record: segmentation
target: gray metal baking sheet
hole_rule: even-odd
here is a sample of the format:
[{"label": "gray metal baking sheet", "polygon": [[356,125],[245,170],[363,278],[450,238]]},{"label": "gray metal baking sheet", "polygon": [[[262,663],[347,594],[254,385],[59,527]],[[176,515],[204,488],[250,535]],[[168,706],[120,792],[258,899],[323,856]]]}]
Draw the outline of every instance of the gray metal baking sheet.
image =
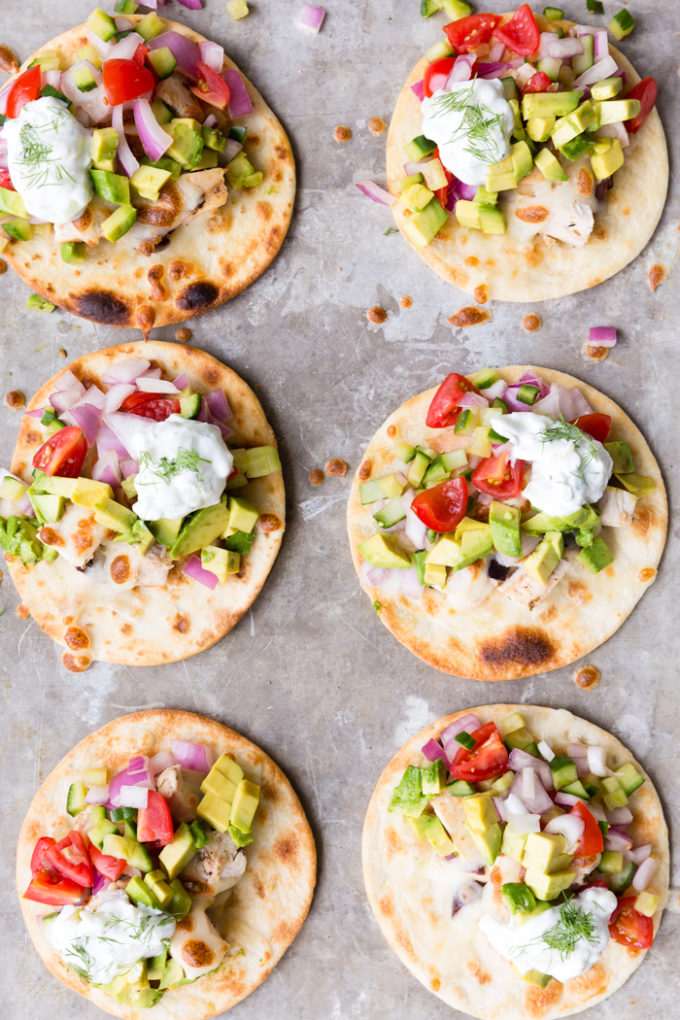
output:
[{"label": "gray metal baking sheet", "polygon": [[[77,676],[62,668],[59,648],[16,612],[19,600],[6,574],[0,590],[0,819],[0,886],[4,893],[0,932],[4,1014],[12,1020],[94,1020],[104,1014],[63,987],[45,970],[26,935],[14,893],[14,850],[21,821],[36,787],[63,755],[88,732],[126,712],[162,704],[214,716],[263,746],[289,775],[302,799],[317,838],[320,880],[310,914],[297,940],[265,983],[230,1013],[234,1020],[275,1014],[280,1020],[446,1020],[453,1012],[418,983],[387,947],[365,900],[360,863],[360,839],[364,810],[380,771],[404,740],[427,722],[462,707],[508,699],[568,708],[615,732],[653,775],[662,796],[675,848],[673,882],[679,884],[680,789],[677,584],[680,567],[678,529],[673,518],[658,580],[619,632],[587,659],[602,671],[601,683],[589,692],[575,686],[573,668],[497,686],[452,678],[427,667],[398,644],[378,620],[356,580],[343,523],[350,476],[311,487],[307,475],[333,457],[345,458],[353,472],[373,431],[392,409],[451,370],[472,371],[485,365],[533,361],[578,375],[620,402],[643,430],[661,463],[674,512],[680,496],[677,422],[680,385],[679,301],[675,277],[680,213],[675,177],[661,225],[641,257],[614,278],[589,292],[538,305],[490,304],[491,321],[468,330],[453,329],[446,319],[472,300],[434,275],[391,227],[390,211],[362,197],[353,182],[368,177],[384,183],[384,137],[370,134],[369,119],[388,118],[408,69],[440,33],[443,17],[421,19],[418,0],[325,0],[327,18],[319,36],[305,35],[295,24],[303,0],[254,0],[249,17],[233,23],[220,0],[207,0],[203,11],[188,12],[174,1],[162,10],[222,43],[280,116],[292,139],[298,165],[299,191],[290,234],[272,268],[238,298],[190,323],[193,343],[212,352],[254,385],[280,438],[290,517],[280,556],[260,597],[235,630],[215,647],[178,665],[139,669],[100,664]],[[0,396],[16,388],[27,395],[65,363],[57,352],[64,347],[70,359],[129,338],[134,332],[92,325],[58,310],[50,315],[25,310],[28,288],[9,271],[0,278]],[[641,72],[655,74],[661,86],[660,109],[675,165],[678,155],[678,5],[659,0],[629,4],[639,26],[622,46]],[[605,1020],[677,1016],[679,919],[668,910],[654,947],[632,979],[604,1004],[583,1014]],[[23,58],[51,37],[87,18],[90,1],[0,0],[0,40]],[[616,324],[621,340],[606,362],[594,365],[580,353],[590,325]],[[0,463],[8,463],[21,414],[0,403]],[[605,2],[607,19],[586,15],[585,0],[565,0],[567,15],[604,24],[622,4]],[[646,279],[652,263],[662,264],[668,277],[653,295]],[[370,325],[365,311],[377,303],[388,312],[383,326]],[[541,316],[542,328],[529,335],[520,324],[529,311]],[[351,127],[352,139],[339,145],[332,135],[337,124]],[[173,327],[152,334],[171,341]]]}]

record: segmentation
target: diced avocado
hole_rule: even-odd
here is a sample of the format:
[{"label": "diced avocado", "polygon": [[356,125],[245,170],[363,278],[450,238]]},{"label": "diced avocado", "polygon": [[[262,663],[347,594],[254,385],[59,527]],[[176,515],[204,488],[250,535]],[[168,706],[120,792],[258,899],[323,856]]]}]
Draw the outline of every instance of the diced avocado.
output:
[{"label": "diced avocado", "polygon": [[534,969],[522,974],[522,980],[540,988],[545,988],[553,980],[552,975],[546,974]]},{"label": "diced avocado", "polygon": [[138,519],[134,512],[111,499],[105,498],[96,501],[94,508],[94,517],[97,522],[110,529],[122,534],[129,532]]},{"label": "diced avocado", "polygon": [[628,797],[622,784],[616,776],[612,775],[601,779],[601,784],[603,792],[603,798],[607,810],[614,810],[615,808],[625,806],[628,801]]},{"label": "diced avocado", "polygon": [[86,22],[87,27],[95,34],[105,41],[109,40],[116,34],[117,28],[114,19],[99,8],[95,8],[89,16]]},{"label": "diced avocado", "polygon": [[435,197],[421,211],[414,213],[403,222],[402,229],[411,243],[417,248],[423,247],[430,243],[448,220],[448,213]]},{"label": "diced avocado", "polygon": [[128,232],[134,224],[137,216],[137,210],[131,206],[121,205],[118,209],[113,212],[102,224],[101,230],[104,237],[112,243],[117,241]]},{"label": "diced avocado", "polygon": [[422,792],[422,778],[423,770],[414,766],[407,766],[399,783],[394,789],[388,809],[391,812],[399,812],[411,818],[417,818],[423,813],[428,799]]},{"label": "diced avocado", "polygon": [[148,526],[157,541],[169,548],[171,548],[177,539],[183,523],[184,518],[178,518],[176,519],[161,519],[154,521],[149,521]]},{"label": "diced avocado", "polygon": [[415,488],[420,486],[430,463],[430,459],[424,451],[416,447],[414,456],[411,463],[407,478],[407,484]]},{"label": "diced avocado", "polygon": [[514,712],[500,720],[498,727],[503,738],[514,731],[516,731],[526,727],[526,719],[518,712]]},{"label": "diced avocado", "polygon": [[117,131],[113,127],[95,128],[91,141],[91,156],[95,168],[113,173],[114,169],[114,160],[116,155],[119,139]]},{"label": "diced avocado", "polygon": [[[184,978],[184,971],[181,965],[178,961],[171,957],[167,961],[166,968],[164,974],[159,983],[159,990],[163,990],[174,987],[182,982]],[[183,915],[176,911],[170,911],[179,919],[186,915],[191,908],[191,898],[189,894],[185,893],[189,900],[189,905]]]},{"label": "diced avocado", "polygon": [[427,562],[425,552],[421,554],[415,554],[421,556],[422,568],[422,580],[419,576],[420,583],[430,586],[435,586],[441,588],[445,587],[447,579],[447,569],[444,565]]},{"label": "diced avocado", "polygon": [[526,884],[519,882],[510,882],[502,884],[501,891],[503,899],[513,914],[528,914],[535,910],[536,906],[536,899],[532,891]]},{"label": "diced avocado", "polygon": [[390,535],[377,534],[359,544],[358,549],[364,559],[371,565],[385,568],[408,569],[411,565],[408,555]]},{"label": "diced avocado", "polygon": [[509,824],[506,825],[503,833],[502,848],[502,853],[521,863],[523,860],[527,836],[527,834],[518,832]]},{"label": "diced avocado", "polygon": [[632,32],[635,26],[635,20],[631,14],[624,7],[612,18],[608,26],[609,31],[619,41]]},{"label": "diced avocado", "polygon": [[40,66],[41,71],[61,70],[61,59],[59,54],[54,51],[44,51],[31,61],[28,67]]},{"label": "diced avocado", "polygon": [[615,770],[614,775],[628,796],[635,792],[644,782],[644,777],[640,774],[632,763],[627,763]]},{"label": "diced avocado", "polygon": [[[163,126],[168,124],[173,118],[173,111],[158,97],[151,102],[152,110],[157,121]],[[176,172],[178,176],[182,169],[178,163],[166,156],[162,156],[159,160],[154,162],[147,159],[142,160],[144,164],[172,170],[174,178]]]},{"label": "diced avocado", "polygon": [[463,807],[467,826],[472,831],[482,832],[498,822],[498,815],[490,793],[479,793],[465,799]]},{"label": "diced avocado", "polygon": [[81,477],[77,477],[69,498],[74,504],[91,509],[104,500],[110,500],[113,494],[111,486],[103,482]]},{"label": "diced avocado", "polygon": [[612,473],[617,475],[622,474],[629,474],[633,472],[635,467],[633,456],[629,446],[625,441],[616,441],[603,444],[606,450],[612,458],[613,464]]},{"label": "diced avocado", "polygon": [[447,186],[447,178],[440,160],[436,158],[421,164],[421,170],[425,183],[432,193],[442,188]]},{"label": "diced avocado", "polygon": [[547,874],[533,867],[527,867],[525,881],[539,900],[553,900],[562,892],[569,888],[576,878],[576,871],[566,870]]},{"label": "diced avocado", "polygon": [[441,536],[426,554],[426,564],[440,565],[445,567],[449,566],[452,567],[456,565],[461,557],[461,547],[453,534],[446,534]]},{"label": "diced avocado", "polygon": [[204,146],[202,134],[202,128],[200,123],[190,118],[174,118],[167,124],[163,126],[172,137],[173,141],[167,150],[165,155],[179,163],[183,168],[192,169],[200,162]]},{"label": "diced avocado", "polygon": [[227,137],[221,132],[214,128],[209,128],[203,125],[202,132],[204,143],[204,155],[205,149],[209,149],[218,153],[224,152],[227,144]]},{"label": "diced avocado", "polygon": [[523,562],[524,569],[535,579],[540,583],[545,585],[562,557],[564,542],[561,531],[547,532],[544,538],[535,549]]},{"label": "diced avocado", "polygon": [[167,947],[160,954],[152,958],[147,960],[147,977],[149,981],[160,981],[165,973],[168,957]]},{"label": "diced avocado", "polygon": [[578,779],[578,774],[576,765],[572,759],[565,755],[556,755],[549,763],[555,789],[559,790]]},{"label": "diced avocado", "polygon": [[447,773],[441,758],[433,762],[423,770],[422,779],[422,786],[423,794],[429,797],[436,795],[445,789]]},{"label": "diced avocado", "polygon": [[67,796],[67,812],[72,816],[78,815],[86,806],[87,786],[83,781],[78,781],[70,785]]},{"label": "diced avocado", "polygon": [[[201,158],[197,164],[192,168],[195,170],[200,170],[214,168],[218,165],[218,153],[216,150],[209,148],[204,145],[204,147]],[[248,183],[248,178],[244,183],[244,187],[255,186]]]},{"label": "diced avocado", "polygon": [[163,847],[159,855],[159,860],[169,879],[175,879],[194,857],[196,850],[188,825],[183,821],[177,828],[172,842]]},{"label": "diced avocado", "polygon": [[[616,139],[599,139],[596,144],[591,159],[591,166],[596,179],[602,180],[613,175],[624,164],[624,156],[620,141]],[[603,143],[610,143],[609,146]]]},{"label": "diced avocado", "polygon": [[210,841],[210,828],[198,818],[189,824],[189,826],[194,844],[199,850],[206,846]]},{"label": "diced avocado", "polygon": [[168,47],[160,47],[160,48],[149,50],[147,57],[159,79],[166,79],[171,75],[177,66],[177,62],[171,51]]},{"label": "diced avocado", "polygon": [[185,519],[175,541],[170,550],[172,558],[176,559],[190,554],[212,543],[220,536],[227,526],[229,519],[229,511],[227,505],[227,500],[224,495],[218,504],[197,511]]},{"label": "diced avocado", "polygon": [[394,187],[397,192],[401,193],[412,185],[418,183],[422,183],[424,179],[421,173],[411,174],[396,181]]},{"label": "diced avocado", "polygon": [[200,788],[201,792],[205,794],[210,793],[224,801],[230,805],[233,803],[234,796],[237,786],[241,779],[233,780],[226,776],[220,771],[213,767],[201,782]]},{"label": "diced avocado", "polygon": [[27,214],[23,201],[19,193],[8,188],[0,187],[0,212],[6,213],[10,215],[25,218]]},{"label": "diced avocado", "polygon": [[420,211],[425,208],[434,197],[434,193],[429,188],[422,184],[413,184],[403,190],[401,195],[403,203],[413,212]]},{"label": "diced avocado", "polygon": [[493,192],[497,192],[514,188],[517,184],[517,176],[513,162],[512,157],[509,156],[494,164],[489,165],[486,173],[485,186],[488,191]]},{"label": "diced avocado", "polygon": [[479,204],[479,211],[480,223],[483,234],[496,234],[500,235],[505,233],[507,229],[507,225],[504,213],[501,209],[493,206]]},{"label": "diced avocado", "polygon": [[474,787],[469,783],[463,780],[456,780],[445,787],[447,791],[451,796],[458,797],[466,797],[474,795],[475,791]]},{"label": "diced avocado", "polygon": [[640,112],[640,101],[635,99],[624,99],[601,102],[599,107],[600,117],[600,126],[615,123],[624,122],[637,116]]},{"label": "diced avocado", "polygon": [[158,902],[161,910],[166,910],[173,898],[173,891],[167,882],[163,871],[157,869],[145,875],[144,882]]},{"label": "diced avocado", "polygon": [[230,823],[242,832],[247,833],[251,832],[253,822],[260,798],[260,787],[248,780],[244,779],[237,786],[231,808]]},{"label": "diced avocado", "polygon": [[521,519],[519,508],[496,501],[492,501],[489,510],[489,522],[494,548],[501,553],[508,556],[517,558],[522,556],[522,547],[520,527]]},{"label": "diced avocado", "polygon": [[120,859],[124,859],[131,865],[146,873],[153,869],[150,857],[145,847],[131,837],[119,835],[115,834],[108,834],[104,836],[102,848],[103,853]]},{"label": "diced avocado", "polygon": [[528,174],[531,170],[533,165],[533,157],[530,149],[525,141],[518,141],[512,145],[510,158],[511,158],[514,171],[518,181]]},{"label": "diced avocado", "polygon": [[29,491],[27,486],[17,479],[13,478],[6,474],[0,485],[0,499],[5,499],[11,502],[17,503],[24,499]]},{"label": "diced avocado", "polygon": [[[502,840],[502,831],[498,823],[495,823],[482,831],[470,830],[470,834],[477,847],[480,852],[485,863],[489,866],[493,864],[500,851]],[[463,802],[464,806],[472,798],[466,798]]]},{"label": "diced avocado", "polygon": [[541,117],[563,117],[569,114],[577,108],[582,93],[577,91],[529,93],[522,98],[522,115],[525,121]]},{"label": "diced avocado", "polygon": [[141,904],[154,909],[160,909],[160,902],[153,890],[143,879],[138,876],[133,876],[126,885],[125,890],[131,901],[136,904]]},{"label": "diced avocado", "polygon": [[454,210],[456,218],[461,226],[473,229],[481,229],[480,206],[474,201],[460,199],[456,202]]},{"label": "diced avocado", "polygon": [[197,808],[197,815],[209,823],[213,828],[222,833],[226,832],[229,826],[231,808],[231,804],[214,794],[209,792],[204,795]]},{"label": "diced avocado", "polygon": [[658,908],[659,904],[659,896],[645,891],[640,893],[635,899],[634,908],[639,913],[646,917],[652,917]]},{"label": "diced avocado", "polygon": [[239,573],[240,568],[240,553],[224,548],[210,545],[201,549],[201,564],[204,569],[212,573],[217,577],[220,584],[225,584],[229,576]]},{"label": "diced avocado", "polygon": [[607,546],[603,539],[597,536],[588,547],[582,548],[576,556],[576,559],[592,572],[597,573],[609,565],[614,561],[614,557]]},{"label": "diced avocado", "polygon": [[166,183],[170,180],[172,175],[169,170],[157,168],[146,165],[141,165],[130,179],[130,182],[137,193],[141,197],[153,202],[157,201],[161,190]]},{"label": "diced avocado", "polygon": [[255,174],[255,169],[252,165],[246,153],[242,150],[227,164],[226,171],[227,179],[230,186],[236,190],[240,190],[248,185],[248,180]]},{"label": "diced avocado", "polygon": [[587,135],[583,134],[567,142],[559,147],[559,152],[572,162],[577,160],[589,153],[595,148],[595,141]]},{"label": "diced avocado", "polygon": [[[256,478],[265,476],[281,469],[281,464],[276,447],[269,445],[233,450],[234,464],[237,469],[245,474],[248,479]],[[395,493],[385,493],[385,495],[392,495]]]},{"label": "diced avocado", "polygon": [[565,852],[565,839],[562,834],[556,833],[539,832],[528,834],[524,852],[524,863],[527,868],[537,869],[548,875],[559,871],[570,865],[572,859],[570,855]]},{"label": "diced avocado", "polygon": [[623,78],[617,77],[604,79],[590,86],[592,99],[596,101],[601,102],[612,99],[619,94],[623,86]]},{"label": "diced avocado", "polygon": [[555,127],[555,117],[548,118],[534,118],[528,121],[527,126],[527,132],[530,138],[536,142],[542,142],[547,140],[551,135]]},{"label": "diced avocado", "polygon": [[252,532],[259,518],[259,513],[253,504],[243,497],[229,496],[229,518],[228,527],[233,534],[234,530],[248,533]]},{"label": "diced avocado", "polygon": [[568,176],[562,167],[557,157],[547,147],[541,149],[535,157],[535,165],[547,180],[552,181],[564,181],[568,180]]},{"label": "diced avocado", "polygon": [[426,838],[426,833],[431,820],[433,816],[428,813],[423,813],[416,818],[412,817],[406,817],[406,820],[416,835],[419,841],[424,841]]},{"label": "diced avocado", "polygon": [[168,913],[172,914],[178,920],[180,920],[189,913],[192,903],[191,895],[184,887],[179,879],[175,877],[169,884],[173,897],[167,909]]},{"label": "diced avocado", "polygon": [[405,146],[405,151],[409,160],[418,161],[432,154],[437,146],[435,143],[427,139],[423,135],[419,135]]},{"label": "diced avocado", "polygon": [[222,754],[213,766],[213,770],[217,770],[223,775],[237,785],[244,777],[244,772],[231,755],[226,754]]},{"label": "diced avocado", "polygon": [[151,39],[165,31],[167,27],[166,22],[161,19],[153,10],[138,21],[135,27],[135,31],[147,42]]},{"label": "diced avocado", "polygon": [[75,265],[82,263],[86,257],[86,245],[82,242],[73,241],[62,243],[60,247],[60,256],[63,262],[68,264]]},{"label": "diced avocado", "polygon": [[198,415],[201,409],[202,403],[202,399],[200,393],[193,393],[180,398],[180,410],[181,416],[187,419],[195,419]]},{"label": "diced avocado", "polygon": [[615,477],[627,491],[640,498],[654,491],[656,487],[656,483],[652,477],[644,476],[634,473],[616,473]]},{"label": "diced avocado", "polygon": [[410,821],[420,824],[420,828],[422,835],[430,844],[438,856],[446,857],[454,853],[455,849],[452,841],[439,818],[435,815],[424,815],[419,819]]},{"label": "diced avocado", "polygon": [[460,557],[454,566],[454,570],[459,570],[489,555],[494,548],[492,536],[491,527],[487,524],[484,530],[480,529],[473,532],[464,532],[461,537],[460,548]]},{"label": "diced avocado", "polygon": [[130,183],[127,177],[113,173],[107,170],[91,169],[90,174],[93,184],[95,193],[105,200],[121,205],[130,206]]}]

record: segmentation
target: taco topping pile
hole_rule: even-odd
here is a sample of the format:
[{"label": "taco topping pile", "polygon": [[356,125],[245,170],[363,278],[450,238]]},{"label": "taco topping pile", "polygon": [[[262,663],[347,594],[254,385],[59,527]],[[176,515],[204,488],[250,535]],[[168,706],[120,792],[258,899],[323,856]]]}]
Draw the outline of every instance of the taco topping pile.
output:
[{"label": "taco topping pile", "polygon": [[[123,770],[110,777],[107,767],[93,767],[69,787],[65,808],[74,826],[60,841],[45,835],[36,842],[31,861],[32,879],[23,896],[27,899],[61,908],[42,917],[42,932],[49,943],[84,981],[100,986],[121,1003],[143,1007],[155,1006],[165,990],[209,974],[223,963],[230,947],[206,913],[218,897],[222,905],[248,866],[244,847],[253,841],[252,828],[260,797],[260,787],[246,777],[234,757],[224,753],[213,763],[211,751],[204,745],[182,740],[171,740],[171,750],[162,750],[153,756],[134,755]],[[188,915],[192,923],[178,924]]]},{"label": "taco topping pile", "polygon": [[77,571],[90,571],[90,578],[128,590],[137,586],[165,586],[170,570],[181,570],[191,579],[213,589],[238,573],[256,538],[257,508],[237,492],[251,480],[281,470],[275,446],[238,448],[238,435],[229,424],[233,415],[223,391],[217,389],[205,396],[193,390],[185,375],[169,381],[145,358],[127,358],[110,367],[103,378],[103,389],[94,384],[86,386],[70,371],[61,374],[47,406],[28,412],[32,429],[41,428],[47,437],[33,456],[33,479],[30,485],[4,471],[0,473],[0,544],[7,555],[17,557],[29,568],[62,558]]},{"label": "taco topping pile", "polygon": [[360,500],[372,510],[377,532],[357,546],[363,560],[361,578],[365,586],[398,591],[412,598],[421,597],[424,587],[436,588],[453,600],[458,610],[480,605],[494,590],[532,609],[571,571],[601,572],[615,559],[601,530],[626,526],[632,519],[638,499],[655,489],[654,479],[637,474],[628,443],[610,438],[611,416],[594,412],[577,387],[568,390],[557,384],[549,386],[538,376],[529,372],[509,386],[494,370],[485,369],[469,379],[454,372],[448,375],[433,397],[423,425],[442,431],[420,447],[394,442],[392,470],[381,477],[360,483]]},{"label": "taco topping pile", "polygon": [[421,105],[423,131],[405,146],[404,177],[397,181],[398,206],[404,215],[403,229],[416,248],[431,242],[452,213],[461,226],[491,234],[505,234],[511,220],[513,233],[525,242],[538,233],[574,246],[584,246],[594,227],[594,216],[624,161],[624,151],[654,106],[658,87],[649,76],[631,88],[609,49],[607,31],[565,22],[559,8],[546,8],[541,30],[528,4],[523,4],[507,22],[491,12],[460,17],[443,27],[447,38],[427,51],[428,65],[422,80],[410,85]]},{"label": "taco topping pile", "polygon": [[150,256],[177,228],[227,202],[227,185],[236,191],[258,186],[263,178],[243,149],[248,127],[240,121],[254,111],[242,79],[234,68],[223,70],[224,52],[219,44],[206,40],[199,44],[171,29],[153,10],[133,25],[126,17],[112,17],[97,7],[86,21],[87,44],[79,48],[72,63],[58,52],[45,51],[0,92],[0,205],[4,240],[29,240],[35,231],[53,229],[64,263],[83,263],[88,250],[103,242],[122,243]]},{"label": "taco topping pile", "polygon": [[649,886],[659,864],[648,845],[635,846],[629,829],[634,817],[629,801],[645,780],[631,762],[608,762],[605,748],[575,743],[556,750],[528,730],[524,716],[517,712],[483,725],[473,713],[460,717],[421,749],[430,764],[408,766],[393,793],[388,810],[401,813],[419,841],[430,844],[441,886],[451,891],[451,916],[476,903],[479,927],[496,951],[512,963],[524,979],[544,988],[554,977],[562,982],[585,972],[600,956],[610,939],[633,950],[647,949],[653,942],[653,917],[660,899]]}]

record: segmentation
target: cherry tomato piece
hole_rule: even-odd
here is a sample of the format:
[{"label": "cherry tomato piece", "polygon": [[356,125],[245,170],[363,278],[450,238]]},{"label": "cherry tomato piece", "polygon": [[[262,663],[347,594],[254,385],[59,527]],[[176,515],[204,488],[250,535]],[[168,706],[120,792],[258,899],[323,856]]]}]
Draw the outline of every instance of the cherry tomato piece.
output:
[{"label": "cherry tomato piece", "polygon": [[527,94],[546,92],[552,83],[548,75],[544,72],[537,72],[531,77],[521,91],[523,96]]},{"label": "cherry tomato piece", "polygon": [[25,893],[24,898],[41,903],[54,905],[78,904],[85,890],[77,884],[52,873],[42,868],[33,877]]},{"label": "cherry tomato piece", "polygon": [[439,533],[445,533],[453,531],[464,516],[467,506],[468,488],[466,479],[460,476],[448,480],[424,491],[414,498],[411,504],[411,508],[418,518],[429,528]]},{"label": "cherry tomato piece", "polygon": [[525,3],[517,9],[510,20],[495,29],[493,33],[495,37],[501,41],[510,49],[519,55],[528,56],[533,54],[538,50],[540,42],[540,33],[533,14],[529,5]]},{"label": "cherry tomato piece", "polygon": [[575,815],[582,819],[584,823],[584,831],[578,843],[575,855],[579,857],[589,857],[603,852],[603,836],[595,818],[591,812],[583,803],[579,802],[572,809],[570,813]]},{"label": "cherry tomato piece", "polygon": [[136,392],[126,397],[121,406],[121,410],[157,421],[162,421],[166,419],[172,414],[179,414],[181,410],[179,400],[172,397],[160,396],[155,393]]},{"label": "cherry tomato piece", "polygon": [[474,470],[471,479],[474,485],[482,492],[499,499],[509,499],[520,495],[522,487],[524,463],[521,459],[512,464],[508,453],[504,453],[497,456],[491,456],[483,459]]},{"label": "cherry tomato piece", "polygon": [[657,83],[653,77],[647,76],[635,85],[626,95],[626,99],[639,99],[641,106],[639,114],[624,123],[628,132],[633,134],[638,132],[656,103],[658,92]]},{"label": "cherry tomato piece", "polygon": [[31,859],[30,865],[31,873],[34,875],[44,867],[44,859],[46,851],[51,847],[56,845],[56,840],[51,837],[42,837],[36,842]]},{"label": "cherry tomato piece", "polygon": [[116,106],[135,99],[151,91],[155,85],[155,78],[151,71],[133,59],[125,59],[115,58],[103,61],[102,67],[103,83],[107,101],[110,106]]},{"label": "cherry tomato piece", "polygon": [[606,441],[609,435],[611,427],[611,416],[600,413],[584,414],[575,419],[572,423],[596,440],[602,443]]},{"label": "cherry tomato piece", "polygon": [[197,84],[191,87],[191,91],[199,98],[205,102],[220,109],[224,109],[228,105],[230,98],[230,89],[222,76],[200,60],[197,64],[199,75]]},{"label": "cherry tomato piece", "polygon": [[126,860],[103,854],[96,846],[90,844],[89,850],[90,858],[94,867],[100,874],[112,881],[116,881],[127,867],[127,862]]},{"label": "cherry tomato piece", "polygon": [[140,842],[152,842],[162,846],[172,842],[174,834],[172,818],[167,802],[163,796],[156,791],[150,790],[148,796],[147,808],[140,808],[138,812],[137,827],[137,837]]},{"label": "cherry tomato piece", "polygon": [[654,934],[652,919],[640,913],[634,908],[635,897],[625,897],[620,899],[609,921],[609,929],[610,937],[619,943],[630,948],[646,949],[652,946]]},{"label": "cherry tomato piece", "polygon": [[88,445],[82,430],[76,426],[69,426],[52,435],[36,452],[33,458],[33,466],[48,475],[56,475],[73,478],[78,477],[87,453]]},{"label": "cherry tomato piece", "polygon": [[10,190],[16,190],[12,182],[8,169],[4,168],[0,168],[0,186]]},{"label": "cherry tomato piece", "polygon": [[462,409],[458,406],[458,402],[466,392],[481,392],[465,377],[457,373],[450,373],[444,380],[434,395],[426,416],[426,426],[433,428],[442,428],[455,425]]},{"label": "cherry tomato piece", "polygon": [[464,17],[442,27],[452,47],[458,54],[469,53],[481,45],[489,42],[494,31],[501,19],[498,15],[487,13],[482,13]]},{"label": "cherry tomato piece", "polygon": [[137,48],[133,56],[133,60],[140,65],[144,65],[147,55],[149,51],[149,47],[142,43],[140,43]]},{"label": "cherry tomato piece", "polygon": [[476,782],[486,780],[503,774],[508,771],[508,761],[509,755],[495,723],[489,722],[469,735],[476,741],[474,747],[470,749],[461,747],[454,759],[450,769],[452,777],[470,782]]},{"label": "cherry tomato piece", "polygon": [[7,95],[6,108],[6,116],[11,119],[18,117],[24,105],[31,101],[35,100],[40,97],[41,77],[40,65],[36,65],[23,72],[14,82]]},{"label": "cherry tomato piece", "polygon": [[93,877],[92,864],[83,837],[79,831],[73,829],[64,839],[47,849],[44,856],[45,864],[58,875],[84,888],[92,886]]},{"label": "cherry tomato piece", "polygon": [[425,97],[431,97],[438,90],[444,89],[455,60],[454,56],[436,60],[429,64],[423,76],[423,93]]}]

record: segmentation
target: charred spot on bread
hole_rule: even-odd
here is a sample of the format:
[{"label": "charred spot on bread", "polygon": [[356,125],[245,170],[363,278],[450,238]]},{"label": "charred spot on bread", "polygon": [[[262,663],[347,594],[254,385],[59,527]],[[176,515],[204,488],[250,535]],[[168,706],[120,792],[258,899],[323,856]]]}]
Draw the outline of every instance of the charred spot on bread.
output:
[{"label": "charred spot on bread", "polygon": [[208,308],[215,303],[219,295],[218,289],[211,283],[207,281],[201,281],[190,284],[177,298],[175,304],[179,309],[189,311],[201,311]]},{"label": "charred spot on bread", "polygon": [[185,962],[190,966],[200,968],[209,966],[214,961],[214,954],[211,948],[202,940],[194,939],[186,942],[183,946],[181,951],[181,955]]},{"label": "charred spot on bread", "polygon": [[515,663],[521,666],[540,666],[550,660],[555,653],[555,647],[547,634],[537,628],[523,627],[514,627],[508,629],[496,638],[484,642],[480,648],[480,658],[486,665],[500,667]]},{"label": "charred spot on bread", "polygon": [[93,290],[79,295],[72,299],[75,312],[82,317],[104,324],[115,325],[129,325],[131,317],[129,307],[111,292]]}]

